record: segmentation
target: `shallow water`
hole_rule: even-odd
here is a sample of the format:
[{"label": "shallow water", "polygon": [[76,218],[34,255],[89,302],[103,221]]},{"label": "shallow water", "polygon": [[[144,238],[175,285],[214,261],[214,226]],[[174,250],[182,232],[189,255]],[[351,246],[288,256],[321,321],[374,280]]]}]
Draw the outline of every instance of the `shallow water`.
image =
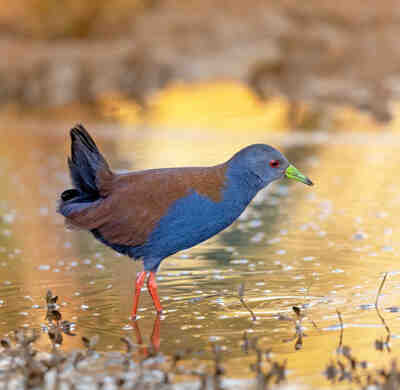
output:
[{"label": "shallow water", "polygon": [[[392,333],[392,346],[394,353],[399,348],[400,326],[398,307],[400,297],[399,252],[400,181],[397,172],[400,161],[400,136],[393,134],[264,133],[234,134],[203,129],[177,130],[125,127],[96,122],[88,127],[115,169],[138,169],[168,166],[212,164],[223,161],[243,145],[259,142],[270,143],[282,150],[296,166],[317,184],[311,188],[285,179],[275,183],[259,194],[238,221],[223,233],[196,247],[177,254],[164,261],[158,275],[159,290],[165,311],[160,320],[160,350],[167,355],[189,347],[197,359],[208,360],[210,342],[217,342],[226,348],[224,363],[229,375],[241,377],[250,376],[249,364],[255,355],[244,353],[241,347],[244,331],[251,337],[259,337],[261,347],[271,348],[279,360],[287,359],[292,378],[312,384],[325,384],[322,372],[338,346],[340,330],[336,309],[341,312],[344,323],[343,343],[351,345],[356,356],[377,362],[385,355],[374,351],[373,341],[386,337],[386,331],[374,308],[376,293],[384,272],[390,272],[380,300],[383,315]],[[0,335],[22,326],[39,327],[46,324],[44,299],[47,289],[60,296],[62,317],[75,322],[78,336],[100,334],[99,350],[122,349],[120,336],[128,336],[137,341],[149,342],[156,317],[147,291],[142,293],[140,317],[136,324],[129,320],[135,273],[141,269],[140,263],[117,255],[84,232],[66,231],[61,217],[55,213],[57,195],[69,185],[65,158],[69,147],[66,124],[33,123],[28,125],[3,126],[0,131],[4,141],[0,147]],[[305,335],[301,350],[295,350],[294,323],[284,317],[294,318],[293,305],[305,307],[303,324]],[[245,300],[257,317],[255,323],[237,297],[238,286],[245,282]],[[81,348],[80,337],[64,338],[63,349]]]}]

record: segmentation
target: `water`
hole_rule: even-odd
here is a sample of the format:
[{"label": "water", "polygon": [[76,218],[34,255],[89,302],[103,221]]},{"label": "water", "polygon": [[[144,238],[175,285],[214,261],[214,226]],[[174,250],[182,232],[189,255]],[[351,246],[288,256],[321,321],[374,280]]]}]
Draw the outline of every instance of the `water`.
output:
[{"label": "water", "polygon": [[[374,340],[386,338],[386,331],[374,308],[376,293],[384,272],[391,272],[379,300],[383,315],[392,333],[392,349],[398,350],[400,327],[398,304],[400,298],[399,251],[400,181],[398,177],[400,138],[397,134],[357,133],[349,134],[303,133],[241,133],[234,136],[226,132],[201,129],[170,130],[96,123],[88,126],[113,167],[122,170],[168,166],[213,164],[225,160],[243,145],[258,142],[270,143],[281,149],[297,167],[317,184],[312,188],[283,179],[262,192],[234,225],[219,235],[196,247],[177,254],[164,261],[158,276],[159,290],[164,310],[159,326],[161,351],[168,355],[190,347],[193,358],[208,362],[210,343],[216,342],[225,347],[224,364],[229,375],[239,377],[250,376],[249,363],[255,360],[252,353],[246,355],[241,348],[244,331],[251,337],[258,337],[260,345],[271,350],[280,361],[287,358],[291,378],[301,382],[323,384],[325,380],[321,374],[338,347],[340,330],[336,310],[340,310],[344,324],[343,343],[351,345],[355,355],[377,362],[387,355],[373,349]],[[70,124],[33,122],[3,126],[0,131],[3,141],[0,147],[0,334],[5,334],[18,327],[39,327],[45,324],[45,297],[47,288],[60,297],[60,309],[64,318],[75,322],[77,337],[64,337],[63,349],[81,348],[80,336],[100,335],[98,350],[124,349],[120,339],[124,335],[147,344],[150,340],[156,318],[148,292],[142,292],[139,320],[135,323],[129,320],[135,274],[141,269],[140,263],[118,255],[94,240],[88,233],[65,230],[62,217],[55,213],[57,195],[69,184],[66,163],[69,142],[66,132]],[[307,316],[302,323],[305,335],[301,350],[295,350],[294,305],[301,307]],[[245,301],[258,318],[254,322],[238,298],[237,292],[241,283],[245,284]],[[48,343],[42,338],[42,348]]]}]

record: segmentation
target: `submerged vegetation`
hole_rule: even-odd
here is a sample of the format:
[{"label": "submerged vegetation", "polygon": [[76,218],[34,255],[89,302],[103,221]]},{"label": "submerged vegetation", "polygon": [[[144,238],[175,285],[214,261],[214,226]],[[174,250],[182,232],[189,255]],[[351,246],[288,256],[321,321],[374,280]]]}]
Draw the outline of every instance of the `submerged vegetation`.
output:
[{"label": "submerged vegetation", "polygon": [[[75,336],[73,323],[63,319],[57,303],[58,298],[49,291],[46,296],[47,308],[46,319],[49,326],[41,332],[46,333],[51,345],[50,353],[35,349],[35,342],[42,336],[36,328],[15,330],[9,337],[1,339],[0,368],[0,389],[86,389],[171,389],[174,376],[184,377],[185,381],[180,386],[196,387],[200,390],[212,389],[219,390],[226,388],[223,364],[223,350],[217,343],[211,343],[213,362],[211,367],[186,368],[181,362],[184,358],[189,358],[194,352],[190,350],[183,350],[169,357],[165,356],[158,352],[158,346],[153,343],[143,349],[143,345],[134,343],[129,337],[121,337],[121,344],[125,344],[126,352],[96,352],[96,345],[99,339],[97,335],[90,338],[81,337],[84,349],[70,352],[62,352],[63,335]],[[245,353],[255,352],[256,360],[251,369],[255,374],[255,381],[236,381],[227,388],[247,388],[248,383],[255,384],[257,389],[267,389],[273,384],[279,384],[286,380],[286,362],[280,363],[271,358],[270,352],[262,350],[257,343],[257,339],[245,339]]]},{"label": "submerged vegetation", "polygon": [[[57,303],[58,299],[49,289],[45,297],[47,309],[45,318],[48,325],[40,330],[33,328],[16,330],[0,340],[1,347],[0,358],[0,388],[9,390],[18,389],[125,389],[139,390],[164,389],[195,389],[202,390],[245,389],[264,390],[281,385],[287,381],[288,362],[275,359],[271,350],[260,347],[259,337],[250,337],[247,332],[243,332],[242,349],[243,354],[255,356],[249,368],[254,377],[245,380],[231,379],[225,376],[224,361],[226,352],[216,341],[210,344],[212,355],[211,364],[205,365],[190,359],[199,352],[189,348],[181,350],[169,357],[159,352],[159,314],[155,323],[150,345],[144,347],[136,321],[134,323],[139,342],[135,343],[128,337],[121,337],[121,347],[125,344],[125,351],[100,352],[95,349],[100,336],[81,337],[82,349],[66,352],[62,351],[63,337],[77,337],[74,323],[64,319]],[[351,346],[343,345],[344,327],[341,312],[337,311],[340,328],[339,340],[336,355],[327,365],[322,375],[333,385],[343,382],[351,383],[361,390],[373,388],[377,390],[394,390],[400,386],[400,371],[398,358],[394,356],[388,367],[375,367],[366,359],[360,360],[352,351]],[[282,315],[279,319],[293,321],[295,329],[295,337],[282,343],[295,340],[294,348],[296,351],[302,348],[304,334],[302,322],[306,315],[299,307],[293,306],[294,318]],[[391,331],[379,310],[379,298],[388,275],[385,273],[376,296],[375,309],[387,332],[386,340],[376,340],[374,344],[376,350],[382,353],[391,353],[390,342]],[[50,351],[39,351],[36,346],[38,339],[46,334],[50,343]],[[244,302],[245,290],[242,284],[238,292],[239,301],[247,307]],[[248,308],[251,318],[255,314]],[[312,324],[318,329],[317,325],[311,320]]]}]

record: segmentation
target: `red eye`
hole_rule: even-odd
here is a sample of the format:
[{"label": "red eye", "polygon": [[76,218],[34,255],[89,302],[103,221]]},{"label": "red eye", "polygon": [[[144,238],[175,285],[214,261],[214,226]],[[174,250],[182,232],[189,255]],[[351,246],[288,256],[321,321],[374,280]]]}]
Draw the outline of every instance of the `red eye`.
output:
[{"label": "red eye", "polygon": [[272,168],[276,168],[279,167],[280,164],[278,160],[271,160],[269,163],[269,164]]}]

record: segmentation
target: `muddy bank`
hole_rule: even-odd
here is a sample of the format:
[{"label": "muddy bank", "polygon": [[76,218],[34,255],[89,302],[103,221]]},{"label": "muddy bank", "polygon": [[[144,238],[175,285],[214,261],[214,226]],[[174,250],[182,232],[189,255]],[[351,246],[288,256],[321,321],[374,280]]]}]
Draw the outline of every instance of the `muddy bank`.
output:
[{"label": "muddy bank", "polygon": [[128,16],[118,32],[107,33],[107,24],[89,30],[84,39],[73,37],[43,40],[19,31],[15,25],[6,29],[4,22],[0,49],[6,61],[0,63],[0,100],[2,104],[17,102],[24,105],[43,106],[64,105],[72,102],[93,103],[102,95],[116,93],[143,103],[155,91],[175,81],[194,81],[226,78],[244,81],[262,98],[283,94],[293,102],[306,101],[322,109],[336,105],[349,105],[371,111],[378,120],[388,120],[390,111],[387,103],[398,98],[400,82],[400,49],[396,42],[400,32],[400,11],[393,0],[379,3],[354,1],[346,2],[311,1],[306,5],[290,0],[278,2],[253,0],[245,4],[232,0],[217,6],[211,1],[180,4],[171,0],[155,3],[145,11]]}]

